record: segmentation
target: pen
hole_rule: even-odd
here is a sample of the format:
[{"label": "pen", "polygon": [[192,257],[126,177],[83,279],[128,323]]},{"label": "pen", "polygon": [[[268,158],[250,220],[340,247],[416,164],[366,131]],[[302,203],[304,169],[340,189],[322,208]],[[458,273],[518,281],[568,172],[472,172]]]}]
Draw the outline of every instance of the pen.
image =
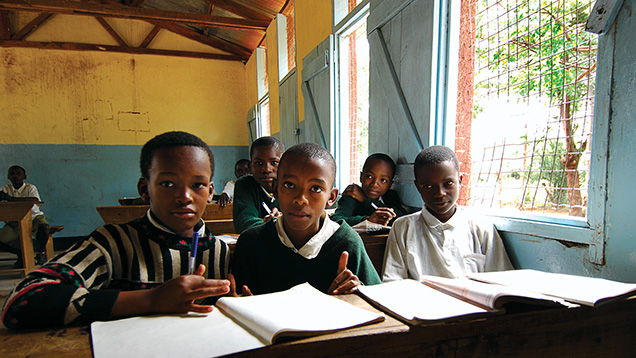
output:
[{"label": "pen", "polygon": [[194,232],[192,239],[192,243],[191,252],[189,260],[189,274],[193,274],[194,273],[194,269],[197,252],[199,234],[198,232]]},{"label": "pen", "polygon": [[371,204],[371,205],[375,211],[376,209],[377,211],[378,207],[376,204],[372,203]]},{"label": "pen", "polygon": [[[261,202],[262,205],[266,211],[268,215],[271,215],[271,209],[264,203],[266,202]],[[275,217],[274,216],[271,220],[275,222],[277,218]]]}]

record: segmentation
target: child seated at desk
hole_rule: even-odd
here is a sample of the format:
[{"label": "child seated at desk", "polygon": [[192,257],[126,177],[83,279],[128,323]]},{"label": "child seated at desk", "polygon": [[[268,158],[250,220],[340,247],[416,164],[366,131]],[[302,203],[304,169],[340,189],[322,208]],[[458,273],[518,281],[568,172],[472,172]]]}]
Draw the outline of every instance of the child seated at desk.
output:
[{"label": "child seated at desk", "polygon": [[303,143],[292,147],[282,156],[278,170],[278,182],[277,193],[282,217],[246,231],[238,238],[232,262],[232,274],[236,281],[236,287],[242,288],[245,295],[245,286],[254,294],[282,291],[301,283],[308,282],[317,289],[328,294],[342,294],[354,292],[361,282],[367,285],[380,283],[380,279],[367,254],[360,236],[345,222],[338,224],[326,216],[325,207],[333,204],[337,197],[337,190],[334,186],[336,167],[335,161],[329,152],[317,144]]},{"label": "child seated at desk", "polygon": [[[234,195],[234,188],[236,181],[232,180],[227,182],[222,192],[219,197],[218,202],[221,207],[225,207],[228,203],[232,202]],[[235,176],[238,179],[246,175],[251,174],[250,161],[247,159],[239,159],[235,164],[234,170]]]},{"label": "child seated at desk", "polygon": [[283,143],[275,137],[260,137],[253,142],[250,149],[251,169],[252,175],[243,176],[236,181],[234,190],[233,221],[235,232],[239,234],[250,228],[262,225],[278,215],[278,205],[273,195],[276,182],[277,171],[280,159],[285,149]]},{"label": "child seated at desk", "polygon": [[369,156],[365,161],[360,177],[361,186],[354,184],[349,185],[342,194],[335,212],[331,217],[334,221],[344,220],[350,225],[355,225],[365,220],[382,225],[387,225],[396,217],[403,216],[406,212],[397,193],[390,189],[395,174],[396,164],[387,154],[377,153]]},{"label": "child seated at desk", "polygon": [[[229,280],[222,280],[227,277],[229,253],[227,245],[210,234],[201,219],[207,204],[212,198],[213,187],[214,157],[208,145],[196,136],[182,132],[169,132],[157,136],[146,143],[142,149],[140,164],[142,176],[139,184],[140,194],[147,195],[150,201],[150,208],[146,216],[121,225],[106,225],[96,230],[85,240],[81,241],[40,268],[31,272],[16,287],[6,301],[2,316],[3,325],[13,329],[57,326],[75,324],[86,324],[94,321],[157,313],[210,312],[212,306],[195,304],[195,300],[229,293]],[[189,258],[194,234],[200,236],[196,260],[198,267],[189,275]]]},{"label": "child seated at desk", "polygon": [[[27,177],[25,169],[20,166],[15,165],[8,168],[8,179],[12,182],[0,188],[0,201],[41,201],[37,187],[32,184],[23,182]],[[49,225],[45,218],[44,213],[40,210],[39,205],[33,205],[31,210],[32,218],[32,234],[34,238],[35,263],[40,266],[46,262],[46,256],[44,252],[49,235]],[[20,268],[24,266],[21,250],[19,223],[15,222],[6,222],[0,231],[0,240],[2,251],[8,251],[18,255],[18,259],[14,265],[14,268]]]},{"label": "child seated at desk", "polygon": [[383,273],[383,281],[390,281],[411,278],[419,281],[422,274],[452,278],[465,277],[467,273],[476,272],[508,270],[513,268],[506,253],[502,240],[493,224],[481,222],[466,210],[455,205],[459,195],[461,179],[458,159],[452,149],[442,146],[431,146],[418,153],[414,164],[415,184],[425,205],[422,211],[396,219],[388,236],[384,258]]}]

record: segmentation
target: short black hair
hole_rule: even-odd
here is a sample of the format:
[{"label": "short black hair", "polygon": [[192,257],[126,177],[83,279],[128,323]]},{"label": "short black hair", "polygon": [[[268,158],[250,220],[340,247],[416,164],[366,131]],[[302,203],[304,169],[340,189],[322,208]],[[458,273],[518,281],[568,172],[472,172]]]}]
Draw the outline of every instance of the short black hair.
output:
[{"label": "short black hair", "polygon": [[292,147],[285,151],[280,160],[279,167],[282,166],[284,159],[293,156],[309,159],[316,159],[324,162],[329,170],[329,178],[331,181],[332,187],[335,183],[336,169],[336,163],[334,158],[328,150],[318,144],[307,142],[292,146]]},{"label": "short black hair", "polygon": [[370,162],[374,160],[379,160],[383,161],[387,163],[391,166],[393,174],[391,175],[392,179],[395,175],[396,169],[396,165],[394,161],[389,155],[382,153],[375,153],[370,155],[369,155],[365,161],[363,167],[363,171]]},{"label": "short black hair", "polygon": [[212,180],[215,168],[214,161],[214,156],[212,151],[208,145],[200,138],[190,133],[179,131],[171,131],[156,136],[144,144],[141,151],[140,160],[141,177],[148,179],[149,177],[149,171],[155,152],[160,149],[166,149],[184,146],[190,146],[202,148],[208,155],[211,169],[211,175],[210,180]]},{"label": "short black hair", "polygon": [[253,153],[256,148],[272,146],[280,150],[282,154],[285,150],[284,144],[278,139],[274,137],[268,136],[264,136],[266,137],[261,137],[255,140],[252,144],[250,150],[250,159],[252,159]]},{"label": "short black hair", "polygon": [[454,165],[456,169],[458,174],[460,173],[459,161],[454,151],[446,146],[437,145],[428,147],[422,150],[417,156],[414,163],[414,172],[417,177],[417,170],[429,164],[435,164],[447,161],[451,161]]},{"label": "short black hair", "polygon": [[245,163],[249,165],[250,164],[250,160],[249,159],[241,158],[243,159],[239,159],[235,164],[235,167],[242,163]]},{"label": "short black hair", "polygon": [[11,165],[13,166],[9,167],[8,171],[14,170],[17,169],[21,169],[25,174],[26,176],[26,172],[24,168],[18,165]]}]

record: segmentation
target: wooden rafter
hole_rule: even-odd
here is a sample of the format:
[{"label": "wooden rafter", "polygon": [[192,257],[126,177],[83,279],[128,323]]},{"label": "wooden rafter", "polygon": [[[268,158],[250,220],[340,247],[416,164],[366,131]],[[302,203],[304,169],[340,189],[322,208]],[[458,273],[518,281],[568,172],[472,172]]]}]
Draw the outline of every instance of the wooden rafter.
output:
[{"label": "wooden rafter", "polygon": [[113,52],[133,54],[158,55],[162,55],[199,58],[235,61],[246,61],[248,57],[242,56],[193,52],[155,49],[142,48],[138,48],[119,46],[101,45],[78,43],[45,42],[23,41],[0,40],[0,47],[17,47],[60,50],[83,51],[90,51]]},{"label": "wooden rafter", "polygon": [[0,11],[0,40],[7,39],[11,38],[10,26],[9,21],[8,11]]},{"label": "wooden rafter", "polygon": [[225,28],[266,30],[270,20],[257,20],[215,16],[204,14],[187,13],[117,5],[87,3],[56,0],[0,0],[0,10],[33,11],[75,15],[111,17],[151,21],[168,21],[178,23],[193,25]]},{"label": "wooden rafter", "polygon": [[37,29],[41,25],[51,18],[54,15],[50,13],[41,13],[10,38],[13,40],[21,40],[29,34]]},{"label": "wooden rafter", "polygon": [[204,0],[213,5],[223,9],[234,14],[250,19],[261,20],[269,22],[272,18],[258,11],[235,2],[231,0]]},{"label": "wooden rafter", "polygon": [[102,26],[116,41],[119,45],[124,47],[128,47],[128,46],[124,40],[110,25],[103,17],[95,17],[96,19]]},{"label": "wooden rafter", "polygon": [[146,48],[152,41],[161,29],[159,26],[154,26],[153,28],[139,46],[141,48]]},{"label": "wooden rafter", "polygon": [[217,37],[207,36],[198,33],[183,26],[169,22],[157,21],[148,21],[151,23],[162,28],[190,39],[238,56],[241,56],[247,58],[251,55],[251,51],[245,48],[221,39]]}]

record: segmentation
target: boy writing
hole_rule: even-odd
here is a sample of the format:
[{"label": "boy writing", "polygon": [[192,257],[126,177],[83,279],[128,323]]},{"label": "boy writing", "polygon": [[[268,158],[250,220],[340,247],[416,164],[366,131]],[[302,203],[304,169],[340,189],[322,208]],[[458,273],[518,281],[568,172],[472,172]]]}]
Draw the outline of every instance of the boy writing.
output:
[{"label": "boy writing", "polygon": [[390,189],[396,169],[395,163],[387,154],[377,153],[369,156],[364,163],[360,178],[361,186],[354,184],[349,185],[342,194],[341,198],[338,202],[338,206],[331,218],[335,221],[344,220],[350,225],[355,225],[365,220],[387,226],[391,220],[406,213],[397,193]]},{"label": "boy writing", "polygon": [[383,280],[389,281],[409,278],[419,280],[421,275],[431,275],[452,278],[465,277],[466,273],[475,272],[508,270],[513,268],[506,253],[503,243],[495,227],[490,223],[481,223],[456,205],[461,182],[458,159],[452,149],[442,146],[431,146],[418,153],[414,164],[415,184],[425,204],[421,211],[398,219],[393,225],[388,238],[384,259]]},{"label": "boy writing", "polygon": [[[207,204],[212,199],[213,185],[214,159],[210,148],[198,137],[182,132],[168,132],[155,137],[145,144],[141,153],[140,164],[142,177],[138,186],[141,195],[149,198],[150,208],[146,216],[122,225],[106,225],[93,232],[86,240],[79,242],[41,268],[30,273],[17,286],[7,300],[2,315],[2,322],[9,328],[28,328],[89,323],[93,321],[156,313],[210,312],[212,306],[195,304],[194,300],[229,293],[229,281],[223,279],[227,275],[229,252],[226,244],[214,238],[206,229],[201,217]],[[188,275],[188,259],[194,235],[199,235],[199,240],[196,261],[199,265],[192,275]]]},{"label": "boy writing", "polygon": [[[32,201],[37,202],[41,201],[36,185],[23,182],[27,177],[25,170],[21,166],[14,165],[9,168],[8,173],[8,179],[12,182],[0,188],[0,201]],[[43,212],[39,209],[39,205],[33,205],[31,210],[32,218],[32,234],[35,236],[34,245],[36,264],[41,265],[46,261],[46,256],[44,253],[45,246],[49,235],[49,225],[46,220]],[[18,254],[18,261],[14,264],[15,269],[23,266],[19,236],[19,227],[17,222],[7,222],[4,227],[0,230],[0,243],[4,250]]]},{"label": "boy writing", "polygon": [[[233,200],[234,192],[235,181],[228,181],[221,194],[219,198],[218,202],[221,207],[224,207]],[[249,159],[241,159],[235,163],[234,171],[236,179],[238,179],[246,175],[251,174],[250,163]]]},{"label": "boy writing", "polygon": [[246,175],[236,181],[234,190],[233,221],[235,231],[238,235],[250,228],[262,225],[266,221],[273,219],[278,215],[277,203],[273,195],[276,182],[277,171],[281,157],[284,151],[284,146],[281,141],[273,137],[262,137],[255,140],[251,145],[250,154],[252,175]]},{"label": "boy writing", "polygon": [[342,294],[354,292],[361,282],[368,285],[380,283],[380,279],[369,258],[359,235],[346,223],[338,224],[328,218],[324,207],[333,204],[337,197],[337,190],[334,186],[336,166],[334,159],[328,151],[317,144],[304,143],[292,147],[282,156],[278,170],[278,182],[277,193],[282,216],[276,221],[270,221],[256,228],[244,232],[238,239],[232,262],[232,274],[236,280],[236,287],[247,288],[254,294],[282,291],[301,283],[308,282],[320,291],[330,294]]}]

